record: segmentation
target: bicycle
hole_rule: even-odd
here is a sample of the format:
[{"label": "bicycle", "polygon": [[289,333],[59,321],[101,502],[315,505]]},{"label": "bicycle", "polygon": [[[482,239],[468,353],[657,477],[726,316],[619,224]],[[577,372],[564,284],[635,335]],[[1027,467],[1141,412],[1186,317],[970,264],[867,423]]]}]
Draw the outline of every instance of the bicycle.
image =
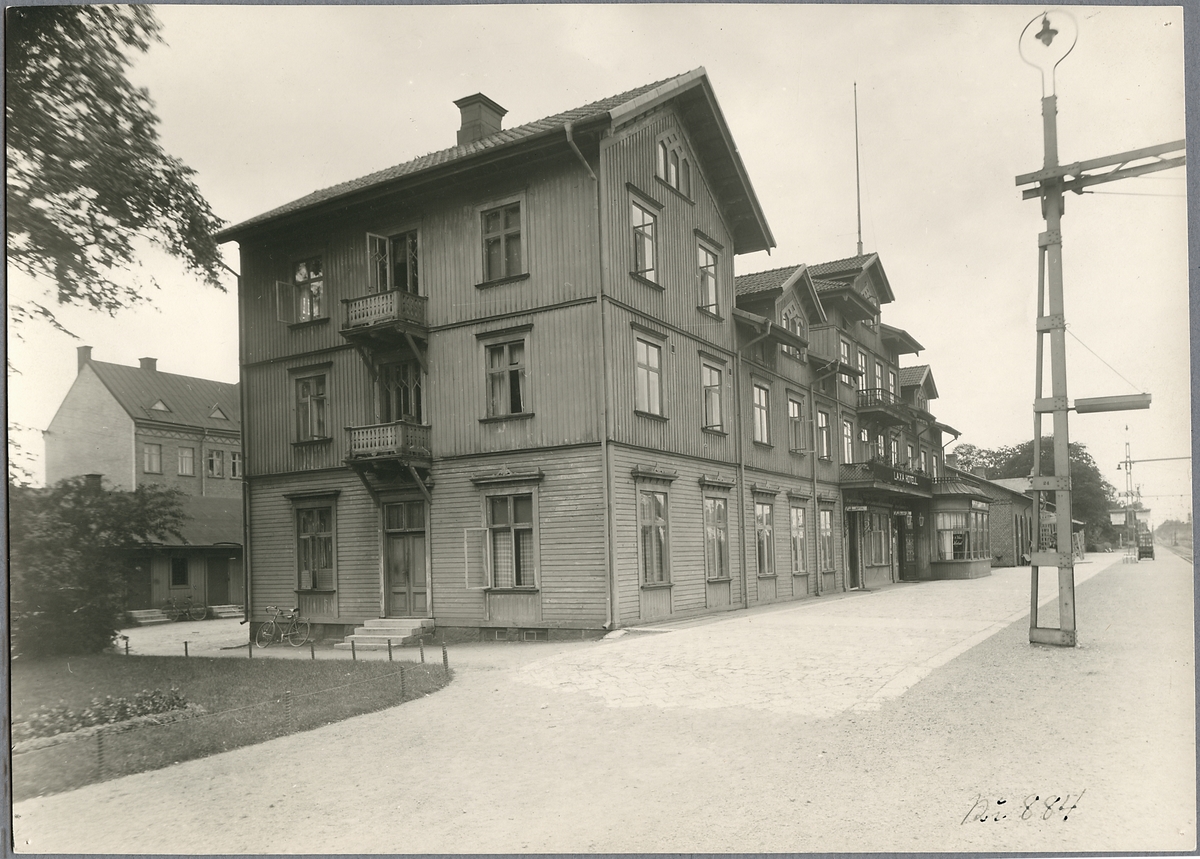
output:
[{"label": "bicycle", "polygon": [[268,646],[276,640],[286,641],[294,647],[298,647],[308,642],[310,631],[310,621],[301,617],[298,608],[294,608],[287,612],[276,606],[267,606],[266,610],[273,613],[271,619],[261,625],[255,635],[255,644],[261,648]]},{"label": "bicycle", "polygon": [[190,595],[180,602],[173,598],[166,600],[163,607],[163,613],[172,621],[192,620],[196,621],[204,619],[207,614],[207,606],[200,604],[195,604]]}]

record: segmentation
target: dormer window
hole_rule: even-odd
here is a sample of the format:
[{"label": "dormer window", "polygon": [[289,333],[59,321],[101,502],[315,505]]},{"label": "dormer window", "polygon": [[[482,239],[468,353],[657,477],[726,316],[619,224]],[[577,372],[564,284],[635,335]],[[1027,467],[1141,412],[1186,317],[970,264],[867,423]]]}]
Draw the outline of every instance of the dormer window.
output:
[{"label": "dormer window", "polygon": [[209,417],[218,420],[229,420],[227,416],[217,404],[210,413]]},{"label": "dormer window", "polygon": [[678,132],[671,131],[658,139],[656,146],[656,176],[663,182],[689,199],[692,195],[692,172],[691,163]]},{"label": "dormer window", "polygon": [[171,411],[167,406],[164,401],[160,399],[154,403],[151,407],[152,410],[167,412]]}]

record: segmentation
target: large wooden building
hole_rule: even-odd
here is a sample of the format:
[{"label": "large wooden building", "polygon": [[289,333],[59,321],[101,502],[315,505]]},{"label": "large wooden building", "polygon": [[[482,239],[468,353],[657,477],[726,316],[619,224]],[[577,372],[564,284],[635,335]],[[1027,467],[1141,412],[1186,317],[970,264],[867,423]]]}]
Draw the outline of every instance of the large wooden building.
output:
[{"label": "large wooden building", "polygon": [[[294,605],[332,636],[378,618],[418,618],[449,636],[532,639],[590,635],[620,627],[932,574],[934,487],[944,428],[924,408],[933,390],[927,368],[908,385],[898,357],[921,347],[905,333],[878,323],[878,306],[893,295],[875,255],[734,280],[734,257],[775,243],[703,68],[526,125],[502,129],[503,108],[481,93],[461,99],[457,146],[315,193],[227,229],[220,236],[241,245],[240,312],[251,617],[261,623],[267,604]],[[881,448],[893,464],[884,474],[860,457]],[[892,551],[896,522],[903,522],[904,563]]]}]

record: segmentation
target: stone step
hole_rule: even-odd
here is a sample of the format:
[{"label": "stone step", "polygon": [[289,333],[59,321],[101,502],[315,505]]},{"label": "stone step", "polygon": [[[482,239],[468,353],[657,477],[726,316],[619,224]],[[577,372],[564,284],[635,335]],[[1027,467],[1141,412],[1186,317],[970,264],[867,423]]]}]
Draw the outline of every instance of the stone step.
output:
[{"label": "stone step", "polygon": [[353,635],[347,637],[344,641],[333,644],[334,649],[343,650],[352,650],[351,639],[354,643],[352,649],[361,650],[387,650],[389,637],[390,638],[393,649],[416,646],[420,639],[418,635],[398,636],[365,636]]},{"label": "stone step", "polygon": [[372,618],[362,621],[362,628],[381,628],[404,627],[434,629],[436,624],[432,618]]},{"label": "stone step", "polygon": [[147,609],[145,610],[134,610],[126,612],[127,619],[132,623],[139,626],[169,623],[172,621],[159,609]]},{"label": "stone step", "polygon": [[423,636],[431,634],[436,627],[434,620],[429,618],[372,618],[362,621],[363,625],[356,627],[353,633],[340,642],[334,645],[335,649],[350,650],[352,640],[354,649],[371,650],[387,650],[389,638],[393,648],[416,645]]}]

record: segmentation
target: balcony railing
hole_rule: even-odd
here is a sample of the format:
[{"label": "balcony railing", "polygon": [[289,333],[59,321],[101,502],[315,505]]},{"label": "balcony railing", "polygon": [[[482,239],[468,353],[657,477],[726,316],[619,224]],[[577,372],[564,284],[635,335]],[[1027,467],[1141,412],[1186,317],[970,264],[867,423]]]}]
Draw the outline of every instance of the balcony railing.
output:
[{"label": "balcony railing", "polygon": [[405,422],[394,422],[383,424],[348,428],[350,435],[350,458],[388,457],[400,457],[429,458],[431,427]]},{"label": "balcony railing", "polygon": [[886,406],[903,404],[899,396],[885,389],[879,388],[873,388],[858,391],[858,407],[863,408],[877,406]]},{"label": "balcony railing", "polygon": [[361,328],[389,322],[402,322],[423,328],[427,326],[426,318],[427,298],[401,290],[392,290],[343,300],[346,311],[343,329]]}]

